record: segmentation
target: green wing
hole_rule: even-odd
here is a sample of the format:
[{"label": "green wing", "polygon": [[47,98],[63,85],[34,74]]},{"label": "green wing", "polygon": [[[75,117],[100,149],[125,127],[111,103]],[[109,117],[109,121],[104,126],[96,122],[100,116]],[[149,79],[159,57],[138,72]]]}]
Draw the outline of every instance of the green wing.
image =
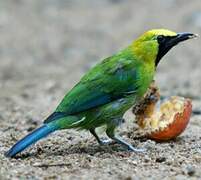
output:
[{"label": "green wing", "polygon": [[130,93],[134,93],[137,89],[137,85],[138,73],[135,67],[134,59],[122,57],[113,56],[106,59],[97,65],[88,72],[80,81],[63,99],[57,108],[55,112],[61,112],[70,115],[74,114],[94,108],[108,103],[112,101],[120,98]]}]

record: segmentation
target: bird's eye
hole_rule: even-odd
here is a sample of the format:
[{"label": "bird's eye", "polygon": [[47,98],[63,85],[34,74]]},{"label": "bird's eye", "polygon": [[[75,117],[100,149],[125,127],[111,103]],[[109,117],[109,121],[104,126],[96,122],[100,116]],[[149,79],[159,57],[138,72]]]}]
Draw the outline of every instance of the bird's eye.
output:
[{"label": "bird's eye", "polygon": [[157,39],[159,43],[163,42],[164,38],[165,39],[163,35],[159,35],[158,34]]}]

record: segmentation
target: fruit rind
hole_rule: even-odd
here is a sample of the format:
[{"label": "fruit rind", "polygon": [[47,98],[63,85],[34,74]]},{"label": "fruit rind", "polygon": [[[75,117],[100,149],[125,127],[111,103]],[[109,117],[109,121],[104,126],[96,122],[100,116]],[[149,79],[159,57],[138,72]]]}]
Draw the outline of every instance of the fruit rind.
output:
[{"label": "fruit rind", "polygon": [[148,138],[153,139],[157,141],[165,141],[173,139],[180,135],[186,128],[188,123],[189,123],[190,118],[192,110],[192,104],[190,99],[185,99],[184,109],[183,112],[177,113],[176,113],[174,117],[174,121],[171,123],[165,128],[163,130],[152,132],[148,134],[147,135]]}]

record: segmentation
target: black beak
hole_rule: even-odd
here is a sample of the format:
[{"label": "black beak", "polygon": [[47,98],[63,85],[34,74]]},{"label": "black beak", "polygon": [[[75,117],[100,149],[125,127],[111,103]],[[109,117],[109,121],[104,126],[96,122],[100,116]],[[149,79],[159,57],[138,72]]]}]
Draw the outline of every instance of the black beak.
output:
[{"label": "black beak", "polygon": [[173,47],[179,43],[185,41],[189,39],[192,39],[198,37],[198,35],[197,34],[187,33],[189,32],[185,32],[183,33],[178,33],[177,35],[173,36],[163,36],[163,38],[158,39],[159,47],[159,51],[155,62],[155,66],[157,66],[163,56]]},{"label": "black beak", "polygon": [[175,36],[171,37],[167,37],[166,46],[168,48],[170,48],[174,46],[183,41],[185,41],[189,39],[192,39],[198,37],[198,35],[186,32],[182,33],[179,33]]}]

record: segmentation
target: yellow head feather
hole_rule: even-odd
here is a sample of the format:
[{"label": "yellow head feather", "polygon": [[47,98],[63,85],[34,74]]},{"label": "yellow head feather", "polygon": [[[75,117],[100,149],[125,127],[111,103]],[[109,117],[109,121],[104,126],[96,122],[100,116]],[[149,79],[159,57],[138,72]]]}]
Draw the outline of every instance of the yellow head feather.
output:
[{"label": "yellow head feather", "polygon": [[150,30],[141,35],[137,40],[140,41],[152,40],[159,35],[168,36],[173,36],[178,35],[174,32],[166,29],[154,29]]},{"label": "yellow head feather", "polygon": [[150,30],[144,33],[144,35],[150,35],[154,36],[155,34],[155,36],[159,35],[170,36],[174,36],[178,34],[174,32],[166,29],[153,29],[151,30]]},{"label": "yellow head feather", "polygon": [[140,59],[144,61],[149,62],[152,64],[154,64],[154,59],[155,61],[158,51],[158,47],[159,45],[157,41],[157,37],[158,35],[169,36],[173,36],[178,35],[174,32],[169,30],[163,29],[154,29],[150,30],[141,35],[138,39],[133,42],[131,46],[135,55]]}]

